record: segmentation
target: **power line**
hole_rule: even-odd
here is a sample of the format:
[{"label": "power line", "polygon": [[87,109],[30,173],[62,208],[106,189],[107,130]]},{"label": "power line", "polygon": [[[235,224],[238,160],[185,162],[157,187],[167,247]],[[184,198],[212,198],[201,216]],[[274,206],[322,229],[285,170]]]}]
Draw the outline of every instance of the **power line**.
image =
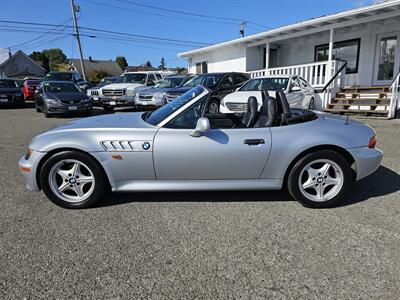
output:
[{"label": "power line", "polygon": [[[125,33],[107,30],[89,27],[82,27],[82,26],[78,29],[82,29],[95,32],[100,32],[113,34],[121,36],[125,36],[136,37],[151,40],[171,42],[187,44],[202,45],[211,45],[208,43],[200,42],[184,40],[166,38],[154,36],[143,35],[139,34]],[[25,22],[6,20],[0,20],[0,23],[18,24],[22,25],[43,26],[57,26],[56,24],[43,23]],[[57,25],[61,27],[68,28],[73,28],[73,26],[65,25]]]}]

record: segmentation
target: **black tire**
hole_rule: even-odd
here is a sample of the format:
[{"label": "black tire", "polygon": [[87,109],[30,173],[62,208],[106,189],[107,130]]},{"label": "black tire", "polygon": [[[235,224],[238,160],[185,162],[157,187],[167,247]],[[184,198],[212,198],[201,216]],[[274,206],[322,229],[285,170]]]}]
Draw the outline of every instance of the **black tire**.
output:
[{"label": "black tire", "polygon": [[[288,191],[293,198],[301,203],[305,206],[315,208],[325,208],[337,206],[343,203],[348,193],[352,183],[352,171],[350,165],[342,155],[337,152],[330,150],[323,150],[315,152],[306,155],[297,161],[297,162],[291,170],[288,177],[287,184]],[[337,193],[332,195],[332,198],[329,198],[321,202],[306,197],[300,189],[299,180],[303,170],[305,168],[311,163],[319,160],[328,160],[334,162],[340,169],[343,176],[342,185],[337,188]],[[329,192],[328,185],[323,190]],[[316,178],[315,184],[318,184],[318,178]],[[321,174],[319,172],[316,177]],[[324,180],[322,184],[325,185]]]},{"label": "black tire", "polygon": [[36,112],[40,113],[41,111],[41,110],[36,104]]},{"label": "black tire", "polygon": [[218,100],[216,99],[211,99],[208,105],[207,112],[210,113],[214,113],[218,114],[219,112],[219,106],[220,104]]},{"label": "black tire", "polygon": [[43,113],[45,118],[51,118],[51,114],[50,113],[49,114],[47,110],[43,109]]},{"label": "black tire", "polygon": [[103,109],[107,112],[113,112],[115,108],[116,107],[110,106],[104,106]]},{"label": "black tire", "polygon": [[[46,160],[40,171],[40,183],[43,190],[47,197],[55,204],[64,208],[75,209],[87,208],[95,203],[105,196],[110,190],[107,178],[104,172],[94,159],[87,154],[76,151],[64,151],[55,154]],[[90,169],[94,176],[95,180],[94,189],[88,198],[80,202],[69,202],[62,199],[52,191],[49,181],[49,174],[53,166],[59,162],[67,159],[72,159],[83,163]]]}]

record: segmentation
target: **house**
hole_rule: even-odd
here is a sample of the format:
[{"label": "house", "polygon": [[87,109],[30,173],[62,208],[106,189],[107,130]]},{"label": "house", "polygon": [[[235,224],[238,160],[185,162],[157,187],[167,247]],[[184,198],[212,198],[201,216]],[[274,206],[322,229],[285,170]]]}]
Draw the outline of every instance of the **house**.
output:
[{"label": "house", "polygon": [[2,51],[3,55],[1,56],[3,61],[0,61],[0,77],[10,77],[23,79],[25,77],[43,77],[47,71],[43,67],[36,62],[23,52],[20,50],[13,54],[9,51],[7,51],[7,58],[5,59],[4,55],[4,51]]},{"label": "house", "polygon": [[127,66],[124,71],[126,72],[130,72],[151,71],[158,71],[158,68],[145,66],[139,65],[137,66]]},{"label": "house", "polygon": [[[188,59],[188,73],[221,72],[226,71],[249,72],[252,78],[265,75],[294,74],[302,76],[316,88],[325,89],[320,95],[320,105],[322,109],[341,113],[356,110],[386,115],[392,118],[399,107],[398,92],[400,61],[400,0],[393,0],[334,14],[320,17],[285,26],[248,36],[181,53],[177,56]],[[360,98],[372,99],[370,102],[359,102]]]},{"label": "house", "polygon": [[[90,55],[88,60],[83,60],[86,74],[87,75],[89,76],[95,72],[103,71],[108,73],[111,76],[116,76],[120,75],[124,72],[123,71],[116,61],[108,60],[95,60],[91,58]],[[68,60],[69,67],[71,71],[76,71],[82,74],[81,64],[80,59],[75,59],[73,58]]]}]

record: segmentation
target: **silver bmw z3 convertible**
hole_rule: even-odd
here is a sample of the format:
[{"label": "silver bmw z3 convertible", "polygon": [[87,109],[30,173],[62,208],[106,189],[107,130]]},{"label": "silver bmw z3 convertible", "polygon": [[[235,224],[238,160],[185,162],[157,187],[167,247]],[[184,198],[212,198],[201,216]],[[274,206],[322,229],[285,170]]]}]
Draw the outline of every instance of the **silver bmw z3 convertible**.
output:
[{"label": "silver bmw z3 convertible", "polygon": [[326,207],[335,206],[345,200],[354,180],[359,180],[372,173],[379,167],[383,153],[375,148],[376,140],[374,130],[360,122],[326,114],[300,109],[291,109],[283,93],[278,91],[275,97],[270,97],[264,90],[261,110],[257,110],[257,98],[249,97],[247,112],[240,114],[207,114],[210,92],[206,88],[198,86],[153,112],[139,112],[84,118],[50,130],[33,139],[25,156],[20,159],[19,166],[27,182],[27,189],[34,191],[43,190],[47,197],[56,204],[68,208],[82,208],[92,205],[108,192],[162,191],[239,190],[275,190],[286,188],[293,198],[310,207]]}]

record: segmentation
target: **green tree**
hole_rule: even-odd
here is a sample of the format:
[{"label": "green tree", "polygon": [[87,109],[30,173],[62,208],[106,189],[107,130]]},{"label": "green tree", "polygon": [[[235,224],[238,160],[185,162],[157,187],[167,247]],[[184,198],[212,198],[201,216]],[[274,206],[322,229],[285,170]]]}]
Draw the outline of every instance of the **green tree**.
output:
[{"label": "green tree", "polygon": [[125,57],[123,56],[117,56],[116,59],[117,64],[121,67],[122,70],[126,70],[125,69],[128,65],[128,63]]},{"label": "green tree", "polygon": [[167,68],[166,67],[165,58],[163,57],[162,56],[159,67],[157,67],[163,71]]},{"label": "green tree", "polygon": [[144,65],[144,66],[148,68],[152,68],[152,65],[150,61],[146,61]]},{"label": "green tree", "polygon": [[52,70],[57,69],[57,65],[60,64],[62,64],[66,62],[67,58],[66,56],[61,49],[57,48],[52,48],[54,49],[47,49],[42,51],[42,56],[46,56],[48,59],[50,63],[50,70]]},{"label": "green tree", "polygon": [[46,72],[49,72],[50,70],[49,60],[48,60],[47,56],[43,55],[43,53],[38,51],[34,51],[28,56],[31,58],[36,62],[43,66],[46,70]]},{"label": "green tree", "polygon": [[107,71],[103,70],[94,70],[88,74],[88,78],[89,80],[97,83],[99,82],[105,77],[112,76]]}]

